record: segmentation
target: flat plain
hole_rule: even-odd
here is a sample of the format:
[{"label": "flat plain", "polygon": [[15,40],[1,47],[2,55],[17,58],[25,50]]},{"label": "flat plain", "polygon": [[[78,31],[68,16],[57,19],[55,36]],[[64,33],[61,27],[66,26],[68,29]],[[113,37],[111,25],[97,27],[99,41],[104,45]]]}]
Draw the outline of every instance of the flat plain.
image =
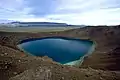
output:
[{"label": "flat plain", "polygon": [[0,31],[9,32],[30,32],[34,33],[39,32],[51,32],[62,31],[71,29],[80,28],[78,27],[0,27]]}]

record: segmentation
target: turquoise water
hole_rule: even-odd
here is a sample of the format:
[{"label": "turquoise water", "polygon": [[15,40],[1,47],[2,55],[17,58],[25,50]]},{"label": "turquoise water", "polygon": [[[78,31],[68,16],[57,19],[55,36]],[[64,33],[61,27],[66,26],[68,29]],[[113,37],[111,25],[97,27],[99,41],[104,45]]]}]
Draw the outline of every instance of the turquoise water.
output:
[{"label": "turquoise water", "polygon": [[81,63],[79,62],[82,61],[84,56],[85,56],[93,52],[94,48],[94,43],[93,41],[85,40],[77,39],[62,37],[44,37],[46,38],[33,39],[29,39],[21,41],[19,45],[18,46],[20,49],[30,54],[37,56],[47,56],[51,58],[55,61],[61,63],[61,64],[74,65],[77,63]]}]

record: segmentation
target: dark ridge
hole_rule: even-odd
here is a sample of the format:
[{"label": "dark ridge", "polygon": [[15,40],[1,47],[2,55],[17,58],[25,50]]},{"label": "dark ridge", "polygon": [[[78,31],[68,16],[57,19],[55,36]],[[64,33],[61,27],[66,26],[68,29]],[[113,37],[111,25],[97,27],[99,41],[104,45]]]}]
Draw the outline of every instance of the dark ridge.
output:
[{"label": "dark ridge", "polygon": [[15,24],[20,27],[47,27],[45,26],[50,27],[85,27],[85,25],[73,25],[65,23],[61,23],[53,22],[11,22],[11,24]]},{"label": "dark ridge", "polygon": [[20,26],[21,27],[29,27],[33,26],[40,27],[40,26],[45,27],[45,26],[54,27],[59,26],[57,27],[63,26],[67,26],[69,25],[65,23],[61,23],[49,22],[11,22],[11,24],[16,24]]},{"label": "dark ridge", "polygon": [[61,24],[68,25],[65,23],[61,23],[49,22],[11,22],[13,23],[26,24]]}]

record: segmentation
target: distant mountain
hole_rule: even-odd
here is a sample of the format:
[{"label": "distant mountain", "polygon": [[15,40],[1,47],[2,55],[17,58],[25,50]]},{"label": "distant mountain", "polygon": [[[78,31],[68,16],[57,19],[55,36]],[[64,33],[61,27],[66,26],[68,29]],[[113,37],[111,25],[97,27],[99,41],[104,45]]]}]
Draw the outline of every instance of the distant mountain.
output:
[{"label": "distant mountain", "polygon": [[49,22],[13,22],[10,24],[16,24],[22,27],[26,27],[37,26],[67,26],[67,24],[65,23],[61,23]]},{"label": "distant mountain", "polygon": [[57,26],[65,26],[69,25],[65,23],[61,23],[49,22],[11,22],[11,24],[13,24],[17,25],[21,27],[43,27],[41,26],[45,27],[43,26],[50,26],[48,27],[52,26],[50,27]]},{"label": "distant mountain", "polygon": [[11,20],[0,19],[0,24],[5,25],[8,27],[9,24],[9,27],[83,27],[86,25],[68,25],[67,23],[63,23],[51,22],[23,22]]},{"label": "distant mountain", "polygon": [[68,25],[67,23],[63,23],[49,22],[12,22],[10,23],[20,27],[84,27],[86,25]]},{"label": "distant mountain", "polygon": [[0,23],[10,23],[15,21],[11,20],[0,19]]},{"label": "distant mountain", "polygon": [[50,22],[11,22],[13,23],[26,24],[42,24],[40,25],[49,24],[53,24],[51,25],[60,24],[68,25],[66,23],[62,23]]}]

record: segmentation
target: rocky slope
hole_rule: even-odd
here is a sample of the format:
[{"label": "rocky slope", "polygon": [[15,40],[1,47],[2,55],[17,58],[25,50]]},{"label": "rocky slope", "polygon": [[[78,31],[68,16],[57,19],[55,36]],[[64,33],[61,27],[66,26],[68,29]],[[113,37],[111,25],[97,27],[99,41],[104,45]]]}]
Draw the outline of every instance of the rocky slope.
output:
[{"label": "rocky slope", "polygon": [[[39,33],[24,33],[4,32],[0,32],[0,66],[1,64],[2,68],[0,68],[0,76],[3,76],[3,80],[5,80],[9,78],[11,78],[11,80],[71,80],[81,80],[79,79],[86,80],[120,80],[119,72],[120,70],[120,36],[119,38],[120,32],[120,28],[119,26],[109,27],[100,27],[102,26],[96,27],[90,27],[89,25],[89,27],[74,29],[66,31],[61,32]],[[33,57],[25,54],[16,47],[16,46],[19,42],[20,41],[24,39],[31,38],[44,37],[47,36],[62,36],[78,38],[83,39],[89,39],[95,41],[96,45],[96,48],[92,55],[86,58],[81,66],[77,67],[64,66],[54,62],[48,58],[45,58]],[[8,67],[9,68],[6,67],[5,69],[6,63]],[[6,60],[7,62],[7,63],[5,62]],[[45,77],[46,75],[47,77],[47,78]],[[19,74],[21,75],[16,75]],[[3,73],[4,71],[4,75]]]}]

